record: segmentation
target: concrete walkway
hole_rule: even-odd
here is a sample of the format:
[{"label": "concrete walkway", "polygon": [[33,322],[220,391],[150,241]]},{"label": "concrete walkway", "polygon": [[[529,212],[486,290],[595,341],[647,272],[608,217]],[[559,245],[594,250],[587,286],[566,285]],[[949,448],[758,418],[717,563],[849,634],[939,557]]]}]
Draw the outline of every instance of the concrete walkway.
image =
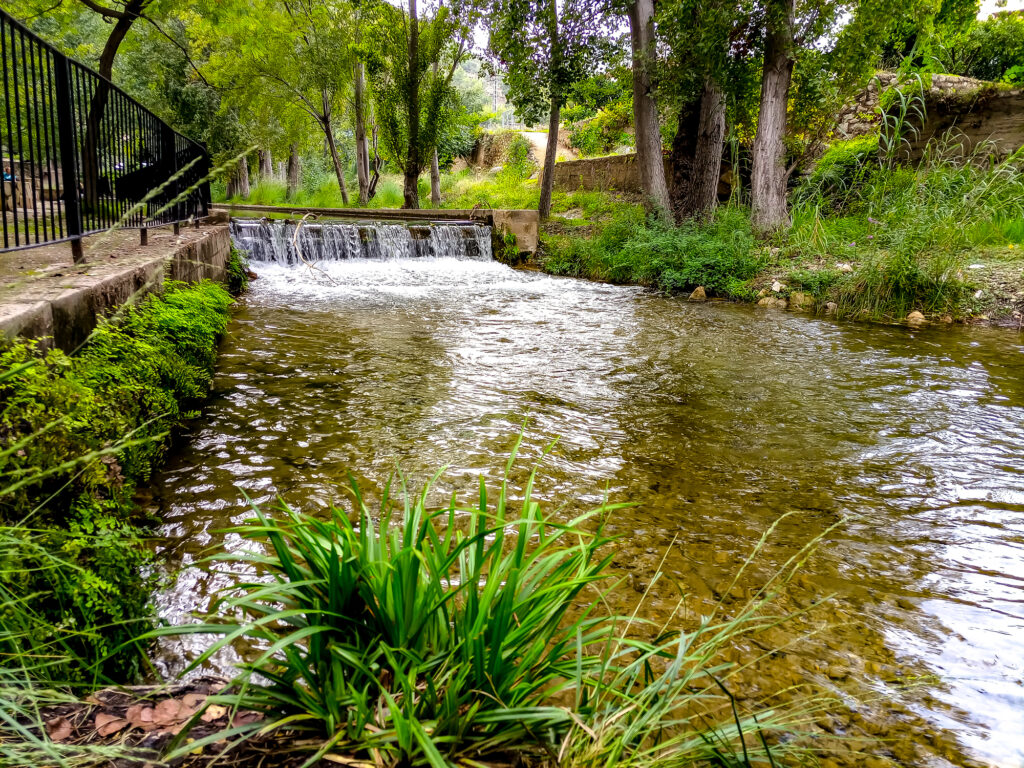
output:
[{"label": "concrete walkway", "polygon": [[224,279],[230,240],[226,224],[210,224],[197,229],[182,227],[180,235],[175,236],[170,228],[149,229],[147,246],[140,246],[138,230],[127,230],[91,236],[84,240],[85,264],[73,265],[69,243],[56,244],[33,249],[0,253],[0,333],[4,336],[52,337],[54,345],[66,350],[75,349],[96,325],[96,316],[126,301],[137,291],[159,290],[165,277],[192,282],[203,278]]}]

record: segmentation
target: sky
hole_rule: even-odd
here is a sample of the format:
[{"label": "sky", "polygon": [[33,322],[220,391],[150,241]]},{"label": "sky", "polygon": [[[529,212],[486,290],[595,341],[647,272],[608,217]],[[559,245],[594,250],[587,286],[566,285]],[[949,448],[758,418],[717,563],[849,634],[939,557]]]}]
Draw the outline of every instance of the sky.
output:
[{"label": "sky", "polygon": [[983,0],[979,14],[979,18],[986,18],[993,13],[1002,10],[1024,10],[1024,0],[1009,0],[1002,6],[998,0]]}]

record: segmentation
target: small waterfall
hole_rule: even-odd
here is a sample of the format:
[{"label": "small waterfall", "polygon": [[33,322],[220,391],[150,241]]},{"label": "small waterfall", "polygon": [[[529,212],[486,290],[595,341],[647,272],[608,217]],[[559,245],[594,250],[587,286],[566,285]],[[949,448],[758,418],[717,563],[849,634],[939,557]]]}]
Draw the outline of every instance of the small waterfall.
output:
[{"label": "small waterfall", "polygon": [[364,258],[382,260],[416,258],[447,258],[492,261],[491,227],[471,224],[446,224],[414,225],[374,223],[307,222],[299,226],[296,221],[276,219],[232,219],[230,227],[232,238],[236,246],[246,251],[254,262],[300,263],[299,250],[305,262],[314,262]]}]

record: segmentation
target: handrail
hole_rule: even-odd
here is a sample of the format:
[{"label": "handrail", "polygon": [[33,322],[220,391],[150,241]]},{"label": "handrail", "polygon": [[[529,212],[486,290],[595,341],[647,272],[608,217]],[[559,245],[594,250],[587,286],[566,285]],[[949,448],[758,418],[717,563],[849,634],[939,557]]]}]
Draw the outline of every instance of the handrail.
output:
[{"label": "handrail", "polygon": [[81,237],[115,227],[142,229],[206,216],[209,204],[209,156],[204,146],[178,133],[117,86],[92,69],[64,55],[0,9],[0,217],[4,243],[0,252],[70,241],[75,262],[82,261]]}]

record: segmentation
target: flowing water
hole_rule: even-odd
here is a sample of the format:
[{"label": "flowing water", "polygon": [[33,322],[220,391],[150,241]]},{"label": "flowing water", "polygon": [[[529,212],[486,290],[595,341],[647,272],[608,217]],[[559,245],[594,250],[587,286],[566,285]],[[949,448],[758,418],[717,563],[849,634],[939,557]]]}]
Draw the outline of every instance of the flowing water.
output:
[{"label": "flowing water", "polygon": [[[263,251],[250,292],[240,303],[221,353],[213,397],[156,484],[169,566],[188,565],[206,550],[238,546],[238,537],[217,532],[248,517],[243,491],[259,503],[282,497],[294,506],[318,511],[341,499],[349,471],[368,486],[385,479],[397,462],[417,480],[449,464],[441,490],[461,489],[468,499],[480,474],[495,482],[525,418],[524,467],[559,440],[539,466],[539,494],[566,513],[608,497],[639,503],[612,519],[612,532],[623,536],[614,567],[625,575],[622,610],[634,605],[659,562],[690,597],[685,614],[674,614],[674,588],[665,582],[651,591],[643,611],[683,625],[715,602],[740,599],[805,543],[837,523],[788,590],[788,608],[809,610],[770,638],[772,653],[746,681],[741,698],[804,680],[859,698],[851,714],[819,719],[822,737],[872,733],[884,742],[871,750],[904,765],[1024,764],[1024,349],[1020,334],[988,330],[903,328],[839,323],[747,306],[689,303],[636,290],[513,270],[487,259],[480,233],[445,234],[436,241],[461,244],[461,258],[380,258],[389,255],[430,255],[389,231],[401,251],[364,251],[323,251],[331,259],[310,267],[267,260],[287,252],[288,243]],[[224,578],[191,568],[159,600],[169,620],[203,609]],[[768,527],[788,512],[746,577],[730,592],[730,578]],[[361,234],[331,232],[352,246]],[[814,630],[814,637],[786,648],[791,639]]]}]

